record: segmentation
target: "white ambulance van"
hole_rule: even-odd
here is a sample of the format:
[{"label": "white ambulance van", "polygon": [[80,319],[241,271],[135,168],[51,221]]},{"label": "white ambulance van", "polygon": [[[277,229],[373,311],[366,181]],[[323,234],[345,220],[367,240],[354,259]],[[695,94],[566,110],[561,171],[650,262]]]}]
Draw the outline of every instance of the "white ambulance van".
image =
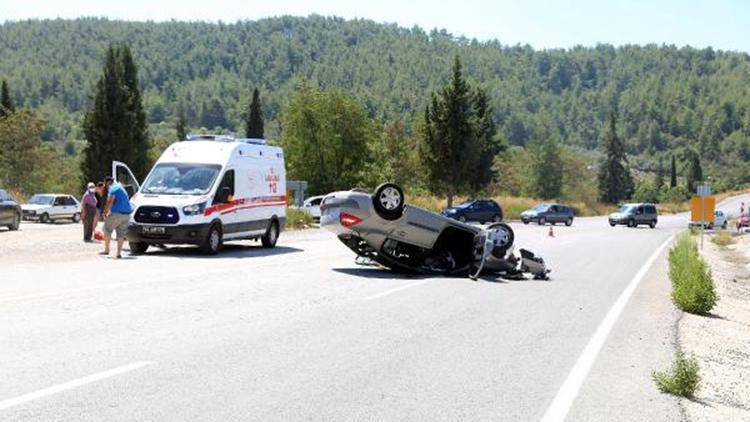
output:
[{"label": "white ambulance van", "polygon": [[215,254],[226,240],[260,239],[264,248],[274,247],[286,220],[286,183],[284,157],[282,148],[266,145],[264,140],[214,135],[189,135],[185,141],[174,143],[165,150],[142,184],[138,184],[125,163],[114,162],[112,171],[114,179],[135,188],[136,193],[130,198],[133,209],[128,234],[129,247],[134,254],[145,253],[151,244],[196,244],[206,253]]}]

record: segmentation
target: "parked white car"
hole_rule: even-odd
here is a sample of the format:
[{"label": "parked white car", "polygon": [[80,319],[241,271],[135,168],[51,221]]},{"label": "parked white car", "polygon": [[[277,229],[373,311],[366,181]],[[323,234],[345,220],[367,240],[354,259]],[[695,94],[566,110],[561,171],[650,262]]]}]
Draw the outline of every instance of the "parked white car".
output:
[{"label": "parked white car", "polygon": [[21,205],[24,220],[38,221],[41,223],[47,223],[59,220],[70,220],[76,223],[80,221],[81,211],[81,207],[79,201],[75,198],[69,195],[61,194],[37,194],[32,196],[28,203]]},{"label": "parked white car", "polygon": [[719,210],[716,210],[714,216],[714,220],[712,224],[709,228],[720,228],[726,230],[728,225],[728,220],[726,215],[723,211]]},{"label": "parked white car", "polygon": [[318,222],[320,221],[321,213],[320,205],[322,200],[325,196],[314,196],[307,199],[303,202],[302,210],[308,213],[312,216],[314,221]]}]

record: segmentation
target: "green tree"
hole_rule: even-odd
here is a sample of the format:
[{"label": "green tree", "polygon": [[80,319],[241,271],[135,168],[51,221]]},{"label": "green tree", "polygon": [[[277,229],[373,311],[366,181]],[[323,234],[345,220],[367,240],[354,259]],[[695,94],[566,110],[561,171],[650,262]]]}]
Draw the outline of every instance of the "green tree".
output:
[{"label": "green tree", "polygon": [[664,185],[664,174],[663,159],[661,156],[658,161],[654,182],[654,185],[657,191],[661,190]]},{"label": "green tree", "polygon": [[107,51],[102,75],[97,84],[92,108],[86,112],[84,120],[84,136],[88,142],[84,152],[84,158],[82,162],[82,174],[86,180],[100,180],[110,173],[112,160],[125,161],[138,178],[144,176],[147,170],[149,143],[145,115],[138,86],[137,70],[129,48],[125,46],[110,46]]},{"label": "green tree", "polygon": [[426,179],[428,186],[432,192],[445,194],[448,206],[452,206],[454,196],[470,189],[481,148],[478,142],[474,110],[470,89],[462,74],[462,67],[459,57],[455,56],[450,81],[437,95],[433,93],[431,103],[425,110],[425,126],[420,147],[420,154],[426,173]]},{"label": "green tree", "polygon": [[670,189],[677,187],[677,183],[676,164],[676,160],[674,154],[672,154],[671,158],[670,179],[670,186],[669,184]]},{"label": "green tree", "polygon": [[469,181],[469,188],[472,194],[477,194],[488,188],[492,182],[495,175],[493,164],[495,156],[499,153],[504,150],[504,145],[497,137],[497,131],[495,123],[493,119],[493,111],[489,103],[489,99],[487,94],[484,90],[480,89],[475,92],[473,100],[474,116],[474,122],[477,144],[477,155],[472,176]]},{"label": "green tree", "polygon": [[253,138],[262,139],[264,136],[264,123],[258,89],[254,88],[251,101],[245,117],[245,136],[248,138]]},{"label": "green tree", "polygon": [[703,171],[701,166],[699,153],[693,150],[690,150],[687,155],[687,164],[688,168],[686,174],[686,187],[688,191],[692,193],[696,191],[697,187],[697,184],[703,180]]},{"label": "green tree", "polygon": [[182,141],[186,139],[187,135],[187,126],[186,128],[187,123],[186,118],[182,111],[177,115],[177,120],[175,124],[176,135],[177,141]]},{"label": "green tree", "polygon": [[12,99],[7,81],[3,79],[0,89],[0,117],[4,117],[15,112],[15,107]]},{"label": "green tree", "polygon": [[541,117],[534,131],[533,140],[534,138],[534,166],[535,196],[545,199],[552,199],[561,197],[563,187],[564,163],[562,151],[556,136],[551,131],[549,120]]},{"label": "green tree", "polygon": [[40,158],[41,144],[40,136],[46,122],[41,116],[33,112],[24,110],[10,114],[0,120],[0,181],[6,188],[19,189],[26,193],[31,193],[40,186],[41,180],[39,169],[46,165]]},{"label": "green tree", "polygon": [[628,163],[624,147],[624,143],[617,135],[615,114],[611,113],[609,119],[608,127],[606,131],[604,142],[604,157],[600,165],[599,174],[599,196],[601,201],[610,204],[615,204],[622,200],[629,198],[633,192],[633,182]]},{"label": "green tree", "polygon": [[308,180],[310,192],[319,194],[356,187],[363,182],[365,174],[364,170],[369,160],[369,147],[374,141],[374,127],[365,110],[354,98],[339,91],[322,91],[303,82],[299,85],[282,115],[283,129],[282,144],[286,153],[289,179]]}]

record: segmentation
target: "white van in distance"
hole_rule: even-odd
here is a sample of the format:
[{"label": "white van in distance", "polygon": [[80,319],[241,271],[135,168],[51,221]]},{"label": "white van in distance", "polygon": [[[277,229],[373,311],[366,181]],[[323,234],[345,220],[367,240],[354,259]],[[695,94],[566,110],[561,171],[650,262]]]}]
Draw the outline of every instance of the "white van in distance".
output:
[{"label": "white van in distance", "polygon": [[113,177],[122,183],[123,175],[131,179],[137,190],[130,200],[134,210],[128,232],[129,247],[133,253],[145,253],[149,246],[155,244],[198,244],[204,252],[212,254],[217,252],[225,240],[260,239],[264,247],[274,247],[286,220],[286,183],[284,157],[282,148],[266,145],[264,140],[214,135],[189,135],[187,140],[169,145],[151,170],[143,184],[139,185],[125,163],[113,162]]}]

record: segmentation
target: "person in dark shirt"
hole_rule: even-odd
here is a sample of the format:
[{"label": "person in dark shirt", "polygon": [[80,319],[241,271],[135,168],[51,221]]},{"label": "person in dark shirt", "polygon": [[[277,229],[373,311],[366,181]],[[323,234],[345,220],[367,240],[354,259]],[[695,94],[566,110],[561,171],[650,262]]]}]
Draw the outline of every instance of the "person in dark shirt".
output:
[{"label": "person in dark shirt", "polygon": [[108,196],[108,190],[105,185],[105,184],[102,180],[96,184],[96,191],[95,195],[98,202],[97,206],[98,210],[98,215],[97,221],[103,221],[103,214],[106,203]]}]

